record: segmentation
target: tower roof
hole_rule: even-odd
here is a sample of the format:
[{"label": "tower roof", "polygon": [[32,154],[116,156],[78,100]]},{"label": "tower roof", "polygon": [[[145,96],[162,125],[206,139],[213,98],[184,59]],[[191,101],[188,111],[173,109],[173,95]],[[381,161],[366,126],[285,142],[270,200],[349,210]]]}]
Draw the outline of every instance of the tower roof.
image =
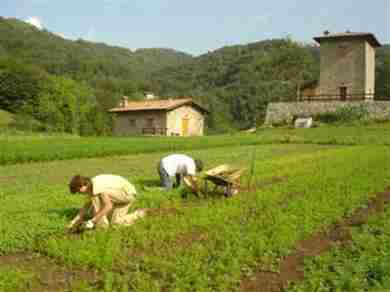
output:
[{"label": "tower roof", "polygon": [[333,40],[344,40],[357,39],[361,39],[365,40],[370,43],[373,47],[380,47],[381,45],[374,35],[372,33],[356,32],[347,32],[343,33],[333,33],[335,34],[326,33],[323,35],[318,37],[314,37],[314,40],[320,43],[324,41]]}]

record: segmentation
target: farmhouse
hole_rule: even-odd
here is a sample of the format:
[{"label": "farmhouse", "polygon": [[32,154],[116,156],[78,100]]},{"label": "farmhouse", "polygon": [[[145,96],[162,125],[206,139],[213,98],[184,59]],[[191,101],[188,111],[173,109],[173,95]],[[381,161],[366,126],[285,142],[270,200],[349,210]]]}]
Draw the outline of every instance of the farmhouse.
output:
[{"label": "farmhouse", "polygon": [[141,135],[154,135],[177,136],[198,136],[203,135],[204,127],[204,115],[208,113],[206,109],[194,101],[190,98],[170,99],[155,99],[152,94],[148,94],[145,100],[137,101],[129,101],[126,96],[123,97],[118,107],[109,110],[109,112],[114,114],[114,124],[113,133],[118,136]]},{"label": "farmhouse", "polygon": [[373,100],[375,93],[375,49],[381,45],[373,34],[369,33],[364,33],[348,32],[331,34],[325,30],[324,35],[314,38],[320,45],[320,79],[318,85],[310,84],[303,91],[303,96],[321,99],[329,99],[346,101],[347,100]]}]

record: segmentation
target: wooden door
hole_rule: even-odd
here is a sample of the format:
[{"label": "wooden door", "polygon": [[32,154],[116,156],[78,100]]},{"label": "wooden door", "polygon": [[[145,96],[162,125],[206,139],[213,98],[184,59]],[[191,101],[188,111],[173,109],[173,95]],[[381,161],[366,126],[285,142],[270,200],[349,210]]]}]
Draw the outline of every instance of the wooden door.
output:
[{"label": "wooden door", "polygon": [[187,118],[182,118],[182,136],[188,136],[189,124],[189,119]]},{"label": "wooden door", "polygon": [[345,101],[347,97],[347,88],[346,86],[342,86],[338,89],[340,90],[340,99],[343,101]]}]

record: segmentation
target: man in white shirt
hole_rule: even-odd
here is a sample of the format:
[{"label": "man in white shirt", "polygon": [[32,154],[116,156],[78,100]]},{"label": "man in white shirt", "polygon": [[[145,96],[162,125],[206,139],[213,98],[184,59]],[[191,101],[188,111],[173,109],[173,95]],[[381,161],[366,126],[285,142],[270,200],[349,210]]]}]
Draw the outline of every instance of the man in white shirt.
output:
[{"label": "man in white shirt", "polygon": [[[136,211],[128,215],[129,206],[135,201],[136,193],[135,187],[128,181],[124,178],[120,176],[108,174],[103,174],[91,178],[77,175],[72,178],[69,184],[70,193],[78,193],[85,194],[87,198],[86,202],[83,207],[79,210],[78,215],[68,224],[67,228],[71,230],[83,223],[85,229],[91,229],[95,227],[107,227],[111,224],[126,225],[131,225],[139,218],[144,217],[146,211],[142,209]],[[84,221],[87,212],[92,210],[92,219]]]},{"label": "man in white shirt", "polygon": [[[173,187],[178,187],[181,183],[182,178],[185,176],[190,180],[191,180],[195,177],[196,173],[203,169],[203,164],[201,160],[195,159],[183,154],[173,154],[162,158],[158,165],[158,171],[160,178],[161,184],[167,191]],[[176,184],[174,185],[173,181],[173,177],[176,177]]]}]

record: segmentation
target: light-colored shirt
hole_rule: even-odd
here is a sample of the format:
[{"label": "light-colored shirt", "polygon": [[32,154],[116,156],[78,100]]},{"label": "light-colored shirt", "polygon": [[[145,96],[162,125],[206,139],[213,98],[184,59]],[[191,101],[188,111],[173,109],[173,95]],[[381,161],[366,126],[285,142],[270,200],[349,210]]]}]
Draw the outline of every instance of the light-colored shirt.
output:
[{"label": "light-colored shirt", "polygon": [[167,173],[170,176],[175,176],[176,174],[191,175],[195,175],[196,173],[196,168],[195,161],[190,157],[186,155],[182,154],[173,154],[162,158],[161,163],[163,168]]},{"label": "light-colored shirt", "polygon": [[114,203],[124,203],[129,200],[133,199],[136,194],[136,189],[131,183],[121,176],[108,174],[102,174],[104,175],[99,175],[92,178],[93,196],[97,196],[103,193],[107,194]]}]

